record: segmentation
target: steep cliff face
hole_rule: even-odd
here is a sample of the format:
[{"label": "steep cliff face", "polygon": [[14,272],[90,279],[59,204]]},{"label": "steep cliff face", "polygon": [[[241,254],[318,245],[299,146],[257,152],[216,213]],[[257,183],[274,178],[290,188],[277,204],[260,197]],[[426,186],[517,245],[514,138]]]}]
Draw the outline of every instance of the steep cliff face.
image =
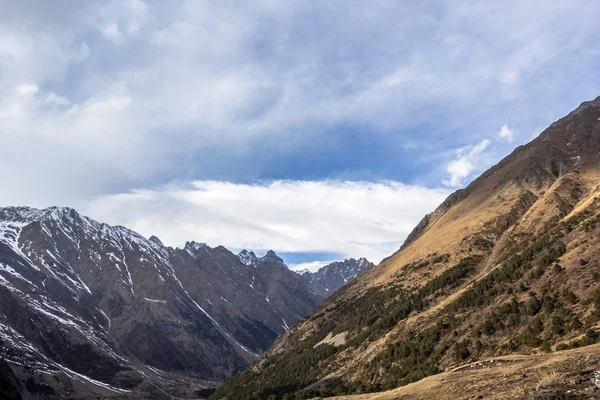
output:
[{"label": "steep cliff face", "polygon": [[554,123],[529,144],[520,147],[465,188],[452,195],[433,213],[420,222],[400,250],[360,276],[331,297],[307,319],[283,334],[253,366],[218,390],[216,398],[236,399],[279,398],[304,398],[308,396],[373,391],[404,385],[460,364],[490,356],[515,353],[533,353],[586,345],[598,340],[597,327],[600,320],[600,293],[596,288],[600,273],[600,160],[600,102],[600,98],[583,104],[569,115]]},{"label": "steep cliff face", "polygon": [[166,247],[155,237],[148,240],[127,228],[102,224],[80,215],[73,209],[55,207],[42,210],[23,207],[0,208],[0,358],[6,361],[19,385],[31,380],[31,388],[59,397],[68,393],[86,398],[95,395],[155,397],[154,390],[182,396],[197,397],[197,392],[240,371],[259,356],[279,334],[311,311],[323,299],[272,252],[250,264],[243,263],[240,258],[223,247],[211,248],[204,244],[188,242],[183,249]]}]

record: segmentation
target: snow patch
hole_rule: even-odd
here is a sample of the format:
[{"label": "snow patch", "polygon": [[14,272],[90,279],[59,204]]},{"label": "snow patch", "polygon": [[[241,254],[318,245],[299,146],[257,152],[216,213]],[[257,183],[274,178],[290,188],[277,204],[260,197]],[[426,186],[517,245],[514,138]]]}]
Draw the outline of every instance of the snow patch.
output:
[{"label": "snow patch", "polygon": [[145,300],[150,302],[157,303],[165,304],[168,302],[165,300],[152,299],[150,298],[144,297]]}]

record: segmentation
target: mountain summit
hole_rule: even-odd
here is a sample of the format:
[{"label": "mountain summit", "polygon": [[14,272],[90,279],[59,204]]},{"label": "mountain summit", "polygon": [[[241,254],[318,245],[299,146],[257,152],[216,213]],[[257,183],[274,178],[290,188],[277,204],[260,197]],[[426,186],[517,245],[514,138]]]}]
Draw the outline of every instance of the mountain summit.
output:
[{"label": "mountain summit", "polygon": [[243,264],[248,266],[257,265],[259,261],[258,257],[256,256],[254,252],[246,250],[242,250],[238,255],[238,257]]},{"label": "mountain summit", "polygon": [[324,288],[326,294],[332,294],[340,288],[374,265],[365,258],[354,259],[354,257],[343,261],[337,261],[321,267],[318,271],[312,272],[308,270],[298,271],[305,281],[312,284],[318,285]]},{"label": "mountain summit", "polygon": [[[597,288],[600,270],[600,98],[583,104],[568,115],[552,124],[528,145],[521,146],[466,187],[454,193],[417,225],[400,250],[358,277],[332,296],[308,318],[284,333],[254,365],[219,389],[215,399],[301,398],[392,389],[474,360],[516,353],[530,354],[589,345],[600,339],[600,292]],[[448,397],[474,395],[462,393],[460,385],[443,389]],[[502,387],[493,383],[498,396]]]},{"label": "mountain summit", "polygon": [[278,256],[273,250],[269,250],[260,260],[265,262],[269,262],[282,263],[283,265],[283,259]]}]

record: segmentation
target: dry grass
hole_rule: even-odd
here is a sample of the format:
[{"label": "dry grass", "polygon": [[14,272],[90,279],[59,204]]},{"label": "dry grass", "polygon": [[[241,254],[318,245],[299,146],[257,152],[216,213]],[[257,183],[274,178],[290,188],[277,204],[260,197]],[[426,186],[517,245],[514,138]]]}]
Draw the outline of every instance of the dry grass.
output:
[{"label": "dry grass", "polygon": [[527,395],[527,387],[524,385],[515,385],[515,386],[507,388],[504,392],[498,394],[497,399],[500,400],[512,400],[522,398]]},{"label": "dry grass", "polygon": [[508,356],[496,358],[492,367],[479,369],[467,368],[458,368],[452,371],[439,374],[391,391],[361,395],[334,397],[329,400],[442,400],[468,400],[482,395],[484,399],[501,400],[529,398],[527,394],[540,390],[554,390],[557,394],[576,391],[590,391],[592,383],[574,385],[564,382],[573,382],[583,370],[594,371],[600,368],[600,343],[578,349],[533,356]]},{"label": "dry grass", "polygon": [[536,376],[539,384],[544,385],[552,385],[560,382],[560,376],[556,370],[541,370],[536,373]]}]

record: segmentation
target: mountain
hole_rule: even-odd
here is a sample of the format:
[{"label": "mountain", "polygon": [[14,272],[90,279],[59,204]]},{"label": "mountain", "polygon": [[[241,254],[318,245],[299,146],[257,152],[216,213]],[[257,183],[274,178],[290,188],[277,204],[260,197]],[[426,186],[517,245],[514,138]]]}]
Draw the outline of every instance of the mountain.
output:
[{"label": "mountain", "polygon": [[[600,176],[600,98],[583,103],[574,111],[551,125],[529,144],[521,146],[466,187],[452,194],[432,213],[424,218],[410,235],[401,249],[336,292],[306,319],[281,335],[266,353],[253,366],[218,389],[214,399],[305,398],[338,394],[374,392],[404,385],[475,360],[504,355],[541,353],[584,346],[598,341],[600,321]],[[413,398],[425,398],[416,391]]]},{"label": "mountain", "polygon": [[262,259],[247,251],[235,255],[222,246],[212,248],[203,243],[189,242],[182,249],[165,247],[157,237],[147,239],[124,227],[102,224],[79,214],[74,209],[53,207],[41,210],[24,207],[0,208],[0,367],[2,371],[0,398],[18,398],[9,396],[11,390],[28,398],[86,398],[95,397],[160,398],[197,398],[207,393],[206,389],[242,370],[270,345],[276,337],[315,308],[323,299],[313,288],[285,266],[282,259],[270,250]]},{"label": "mountain", "polygon": [[343,261],[334,262],[324,266],[314,273],[306,269],[298,272],[307,283],[321,286],[325,289],[325,293],[330,295],[350,281],[368,269],[375,265],[364,258],[355,259],[351,258]]}]

